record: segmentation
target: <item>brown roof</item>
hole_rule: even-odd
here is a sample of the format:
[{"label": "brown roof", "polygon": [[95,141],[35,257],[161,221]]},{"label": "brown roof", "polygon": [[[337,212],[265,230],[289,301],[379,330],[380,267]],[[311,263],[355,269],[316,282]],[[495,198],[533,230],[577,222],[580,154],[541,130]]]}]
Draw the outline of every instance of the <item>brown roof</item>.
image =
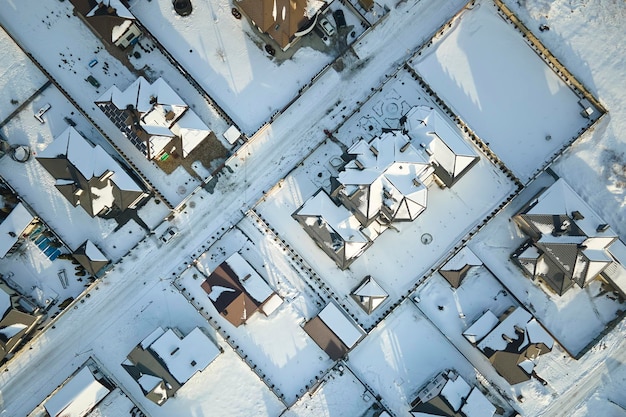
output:
[{"label": "brown roof", "polygon": [[[115,9],[104,4],[105,3],[100,4],[95,0],[70,0],[74,6],[77,13],[83,16],[95,32],[108,42],[114,42],[112,37],[113,29],[122,24],[128,19],[118,16]],[[99,6],[98,10],[91,16],[87,17],[87,14],[97,6]]]},{"label": "brown roof", "polygon": [[307,25],[310,19],[305,16],[305,12],[307,4],[307,0],[242,0],[237,3],[242,12],[248,16],[262,31],[270,36],[279,44],[281,48],[285,48],[292,40],[295,33]]},{"label": "brown roof", "polygon": [[460,269],[456,270],[443,270],[443,269],[439,271],[442,276],[448,281],[453,288],[459,288],[460,284],[467,274],[467,272],[471,269],[472,265],[467,264]]},{"label": "brown roof", "polygon": [[8,353],[12,351],[15,347],[37,322],[38,318],[29,314],[19,311],[12,307],[0,321],[0,329],[13,325],[24,325],[26,327],[18,332],[12,337],[10,339],[0,334],[0,362],[4,359]]},{"label": "brown roof", "polygon": [[316,316],[304,325],[303,328],[308,335],[326,352],[334,362],[344,356],[349,350],[347,347],[323,321],[317,316]]},{"label": "brown roof", "polygon": [[211,301],[219,313],[224,317],[232,324],[237,327],[246,322],[248,318],[258,310],[261,304],[254,300],[242,287],[237,276],[227,263],[223,261],[200,286],[210,295],[216,286],[228,289],[221,292],[215,300],[211,299]]}]

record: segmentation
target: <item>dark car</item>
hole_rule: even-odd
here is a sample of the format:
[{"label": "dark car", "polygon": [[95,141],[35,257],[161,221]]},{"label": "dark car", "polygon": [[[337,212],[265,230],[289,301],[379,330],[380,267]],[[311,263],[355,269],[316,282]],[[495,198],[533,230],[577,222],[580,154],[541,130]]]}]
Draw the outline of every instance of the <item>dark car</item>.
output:
[{"label": "dark car", "polygon": [[86,81],[90,83],[93,86],[97,88],[100,87],[100,84],[96,78],[91,75],[89,75],[86,79]]},{"label": "dark car", "polygon": [[344,27],[346,26],[346,22],[343,10],[339,9],[333,11],[333,16],[335,21],[338,28]]}]

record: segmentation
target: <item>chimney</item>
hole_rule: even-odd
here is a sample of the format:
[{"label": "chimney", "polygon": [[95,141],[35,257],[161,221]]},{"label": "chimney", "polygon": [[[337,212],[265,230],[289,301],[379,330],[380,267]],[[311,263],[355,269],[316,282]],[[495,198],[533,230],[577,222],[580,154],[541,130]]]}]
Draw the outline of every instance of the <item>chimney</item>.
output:
[{"label": "chimney", "polygon": [[363,164],[358,160],[358,158],[354,160],[355,164],[359,170],[363,170],[365,168]]},{"label": "chimney", "polygon": [[370,145],[370,148],[369,148],[372,153],[376,156],[378,156],[378,150],[372,145]]},{"label": "chimney", "polygon": [[584,219],[584,216],[580,212],[576,210],[571,213],[571,217],[575,220],[580,220]]},{"label": "chimney", "polygon": [[610,227],[609,225],[605,223],[606,224],[601,224],[597,226],[596,232],[601,233],[601,232],[605,232]]},{"label": "chimney", "polygon": [[503,333],[502,336],[501,334],[503,340],[504,340],[508,343],[512,343],[515,341],[507,335]]},{"label": "chimney", "polygon": [[410,142],[407,142],[407,143],[403,145],[400,149],[400,152],[405,152],[408,148],[410,146]]}]

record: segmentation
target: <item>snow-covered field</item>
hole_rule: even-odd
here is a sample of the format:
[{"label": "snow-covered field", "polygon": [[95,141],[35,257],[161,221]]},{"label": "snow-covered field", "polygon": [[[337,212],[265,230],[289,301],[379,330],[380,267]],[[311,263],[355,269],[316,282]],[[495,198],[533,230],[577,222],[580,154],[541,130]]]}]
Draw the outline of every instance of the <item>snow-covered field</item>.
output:
[{"label": "snow-covered field", "polygon": [[[157,235],[171,223],[179,227],[179,235],[166,245],[156,244],[154,235],[145,239],[113,269],[93,291],[27,347],[0,372],[0,417],[25,416],[90,355],[99,359],[125,392],[153,417],[177,415],[278,416],[285,410],[284,404],[169,281],[180,274],[190,262],[215,242],[214,236],[244,219],[237,227],[252,241],[220,241],[225,254],[250,246],[245,256],[277,291],[293,300],[271,317],[283,317],[285,328],[313,315],[317,301],[329,295],[301,271],[284,248],[256,226],[253,215],[244,216],[250,206],[324,140],[322,129],[334,130],[374,89],[463,5],[463,1],[414,1],[389,3],[389,15],[345,55],[345,70],[329,70],[269,127],[263,129],[228,162],[215,187],[196,191],[172,221],[156,226]],[[610,112],[596,127],[552,166],[623,236],[626,232],[624,218],[626,95],[618,82],[623,79],[626,4],[599,0],[507,0],[507,4]],[[326,283],[343,298],[370,270],[396,298],[411,289],[412,283],[456,245],[459,236],[510,193],[511,183],[484,158],[453,190],[433,190],[431,207],[443,212],[428,220],[428,231],[436,238],[426,252],[424,246],[401,236],[426,232],[420,220],[398,233],[388,230],[354,266],[355,272],[344,276],[289,216],[324,181],[329,160],[342,150],[329,142],[295,171],[259,207],[269,208],[262,213],[296,251],[321,273]],[[350,354],[346,365],[396,414],[405,416],[416,389],[442,368],[456,367],[466,380],[476,383],[476,367],[488,380],[494,374],[470,358],[469,363],[425,317],[442,317],[441,326],[454,331],[461,325],[457,304],[467,317],[480,309],[479,300],[496,309],[500,304],[488,296],[498,289],[492,279],[472,288],[471,297],[454,298],[435,273],[423,288],[446,307],[441,311],[428,300],[419,302],[438,309],[422,316],[414,301],[406,300],[372,331]],[[124,88],[135,76],[99,46],[99,41],[72,13],[68,2],[8,1],[0,14],[0,22],[50,72],[107,134],[116,135],[117,130],[92,104],[97,91],[83,80],[92,71],[105,88],[117,82]],[[626,327],[622,321],[577,362],[558,349],[540,358],[537,373],[549,382],[545,387],[534,381],[514,389],[524,402],[510,401],[525,416],[622,416],[626,405],[626,351],[623,337]],[[120,364],[131,349],[157,326],[179,327],[185,334],[195,326],[205,327],[225,351],[161,408],[150,402]],[[612,311],[620,306],[587,296],[573,301],[581,306],[578,312],[566,311],[570,318],[585,317],[577,333],[567,333],[553,312],[561,307],[515,269],[501,266],[508,261],[511,226],[503,212],[469,244],[523,304],[537,307],[537,317],[549,328],[560,330],[570,347],[601,330]],[[360,415],[365,407],[359,383],[345,376],[328,382],[311,397],[305,393],[288,413],[295,415]],[[148,57],[152,72],[161,74],[216,132],[226,124],[210,120],[212,111],[175,69],[159,58]],[[186,199],[178,190],[190,177],[180,170],[167,177],[149,163],[135,159],[141,170],[174,205]],[[506,148],[498,152],[499,139],[485,138],[475,126],[477,132],[509,166],[529,176],[541,161],[532,164]],[[25,140],[33,131],[32,105],[6,127]],[[255,338],[264,328],[256,317],[250,321],[257,328],[238,335],[247,351],[260,343],[267,352],[269,342]],[[61,126],[66,113],[54,113],[56,108],[71,109],[55,98],[45,126]],[[279,350],[267,354],[264,364],[285,386],[287,378],[274,367]],[[97,53],[100,63],[109,63],[107,74],[100,65],[93,71],[84,64]],[[150,208],[145,216],[156,221],[163,205]],[[568,133],[571,126],[557,125],[551,137]],[[466,122],[472,123],[457,104],[444,97]],[[41,201],[54,195],[55,190],[41,189]],[[345,304],[352,313],[364,315],[351,301]],[[551,151],[535,145],[539,160]],[[158,3],[133,0],[134,5],[155,7]],[[1,101],[0,110],[8,114],[14,107]],[[559,98],[557,102],[569,109],[571,100]],[[551,29],[540,33],[536,28],[543,22]],[[349,405],[334,402],[350,394]],[[514,81],[528,87],[523,74]],[[49,140],[52,132],[43,132],[43,142]],[[53,99],[54,87],[43,92]],[[568,113],[554,119],[570,121]],[[189,191],[198,183],[193,180],[186,185]],[[223,20],[232,19],[227,6]],[[555,97],[562,87],[554,81]],[[530,85],[537,87],[534,69]],[[43,203],[31,195],[31,200],[43,208]],[[216,48],[206,45],[207,57]],[[438,222],[450,219],[449,229]],[[297,384],[298,395],[306,374]],[[25,191],[30,182],[18,182]],[[12,161],[2,158],[0,168]],[[391,255],[398,261],[385,265]],[[208,2],[196,5],[207,10]],[[451,38],[444,35],[439,46]],[[523,64],[528,71],[536,64]],[[39,86],[34,82],[23,91]],[[526,127],[549,126],[541,123]]]},{"label": "snow-covered field", "polygon": [[0,121],[5,120],[19,105],[23,103],[42,86],[47,80],[45,76],[39,70],[15,44],[4,30],[0,29],[0,60]]},{"label": "snow-covered field", "polygon": [[[479,2],[476,6],[466,11],[453,22],[453,28],[438,37],[413,60],[412,65],[441,97],[500,158],[522,182],[526,183],[538,169],[543,167],[546,162],[552,160],[561,147],[580,135],[580,130],[594,121],[581,116],[582,107],[578,104],[579,98],[574,92],[536,53],[513,26],[505,21],[490,2]],[[596,111],[595,119],[600,114]]]}]

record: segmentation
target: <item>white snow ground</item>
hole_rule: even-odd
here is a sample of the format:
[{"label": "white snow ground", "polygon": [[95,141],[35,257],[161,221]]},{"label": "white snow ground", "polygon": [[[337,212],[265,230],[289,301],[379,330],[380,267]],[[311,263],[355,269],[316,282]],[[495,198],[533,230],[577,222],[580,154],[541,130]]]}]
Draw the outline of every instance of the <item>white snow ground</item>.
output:
[{"label": "white snow ground", "polygon": [[[354,47],[363,64],[356,77],[330,71],[288,112],[241,152],[229,165],[235,172],[220,178],[214,194],[197,193],[190,200],[196,207],[188,206],[175,220],[183,235],[163,249],[156,250],[150,240],[126,257],[123,265],[104,279],[113,285],[101,285],[83,305],[94,303],[94,308],[71,310],[56,326],[61,336],[54,336],[54,329],[47,332],[9,365],[0,377],[0,416],[24,415],[85,358],[74,359],[95,345],[103,352],[105,342],[132,333],[143,333],[156,324],[205,323],[191,307],[190,317],[182,315],[174,320],[157,319],[167,308],[152,309],[143,282],[152,283],[178,269],[188,253],[194,253],[209,236],[239,216],[237,208],[247,207],[306,154],[311,148],[322,140],[321,129],[334,127],[336,123],[324,114],[340,98],[350,97],[362,101],[366,90],[377,85],[382,74],[399,64],[409,50],[426,38],[462,2],[447,2],[442,10],[442,3],[423,1],[392,5],[389,19]],[[578,143],[554,167],[624,237],[623,207],[624,203],[623,150],[626,101],[623,89],[618,88],[624,65],[623,42],[626,29],[622,23],[626,12],[624,3],[600,1],[527,0],[519,5],[511,0],[510,5],[534,31],[539,22],[547,21],[552,30],[537,34],[557,57],[601,99],[610,113],[589,139]],[[607,400],[624,405],[626,398],[623,390],[626,349],[622,346],[625,327],[621,324],[581,360],[564,366],[548,363],[540,375],[552,372],[563,388],[543,414],[549,416],[596,416],[606,410],[607,415],[621,415]],[[66,3],[31,4],[29,13],[17,13],[18,2],[10,1],[0,15],[3,25],[8,19],[17,24],[10,31],[33,34],[28,48],[39,60],[59,46],[72,41],[77,48],[87,31],[60,41],[47,30],[48,18],[41,26],[38,6],[47,13]],[[243,372],[251,389],[236,397],[247,399],[252,390],[256,400],[245,401],[234,413],[278,415],[281,408],[251,372]],[[213,401],[195,388],[197,394],[185,398],[197,407],[183,412],[211,413],[212,409],[205,401]],[[84,71],[80,76],[67,75],[62,84],[80,86],[74,91],[79,97],[87,85],[74,82],[85,77]],[[119,326],[100,335],[99,330],[141,315],[143,320],[134,319],[136,328]],[[213,385],[229,388],[241,382],[229,377]],[[125,373],[112,361],[109,367],[117,376]],[[56,67],[58,60],[44,62],[50,71]],[[238,367],[241,362],[233,352],[231,365]],[[351,102],[347,111],[337,109],[333,115],[350,113]],[[158,288],[161,294],[168,292],[169,284]],[[522,392],[531,404],[532,392]],[[124,386],[131,387],[134,381],[124,379]],[[136,341],[126,340],[124,351]],[[173,191],[180,182],[173,180],[170,184]],[[218,392],[229,398],[233,391]],[[420,16],[420,25],[414,25],[415,16]],[[124,352],[117,352],[115,361],[124,356]],[[169,307],[164,295],[160,305]],[[155,409],[153,416],[167,415]],[[146,263],[132,266],[140,258]],[[61,25],[54,33],[64,33]]]},{"label": "white snow ground", "polygon": [[495,7],[489,2],[479,2],[476,6],[464,12],[454,23],[453,27],[440,36],[411,63],[433,89],[476,133],[525,184],[530,179],[537,169],[542,168],[565,143],[580,135],[580,129],[592,122],[580,115],[582,108],[578,103],[579,98],[536,53],[514,27],[499,16]]}]

